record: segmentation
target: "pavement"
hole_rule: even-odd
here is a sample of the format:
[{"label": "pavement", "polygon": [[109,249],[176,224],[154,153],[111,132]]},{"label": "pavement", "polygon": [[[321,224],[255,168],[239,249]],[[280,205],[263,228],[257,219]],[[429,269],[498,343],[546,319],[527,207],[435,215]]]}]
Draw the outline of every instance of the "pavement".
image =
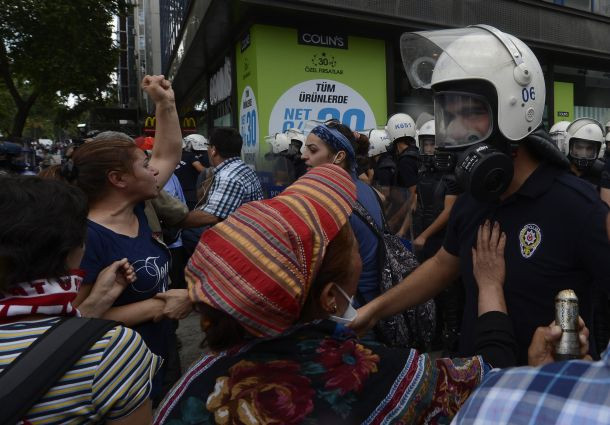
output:
[{"label": "pavement", "polygon": [[180,324],[176,332],[181,343],[180,357],[183,374],[193,362],[201,357],[205,350],[201,348],[201,343],[203,340],[205,335],[200,327],[199,313],[193,312],[187,317],[179,322]]}]

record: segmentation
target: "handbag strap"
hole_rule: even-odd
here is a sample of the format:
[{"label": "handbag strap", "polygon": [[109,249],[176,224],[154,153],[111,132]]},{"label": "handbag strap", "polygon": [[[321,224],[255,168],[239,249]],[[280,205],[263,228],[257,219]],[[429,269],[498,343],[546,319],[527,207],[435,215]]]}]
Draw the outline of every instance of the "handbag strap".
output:
[{"label": "handbag strap", "polygon": [[33,406],[107,331],[119,323],[113,321],[73,317],[58,321],[35,341],[0,373],[0,403],[3,407],[0,411],[0,424],[14,424],[21,420]]}]

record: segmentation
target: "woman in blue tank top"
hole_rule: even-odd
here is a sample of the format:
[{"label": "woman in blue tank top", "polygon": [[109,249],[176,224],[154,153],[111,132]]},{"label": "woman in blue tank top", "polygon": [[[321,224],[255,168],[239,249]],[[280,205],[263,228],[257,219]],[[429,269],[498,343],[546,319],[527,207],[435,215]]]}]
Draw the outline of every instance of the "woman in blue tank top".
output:
[{"label": "woman in blue tank top", "polygon": [[[62,170],[62,175],[83,190],[88,198],[89,208],[85,254],[80,266],[85,274],[83,285],[76,302],[87,294],[100,271],[117,259],[126,258],[133,267],[136,275],[136,280],[128,286],[103,317],[119,321],[139,332],[152,352],[163,357],[168,355],[168,341],[172,340],[173,333],[171,319],[182,319],[192,310],[186,290],[169,289],[169,273],[170,255],[168,249],[158,237],[152,233],[144,212],[144,202],[157,196],[160,190],[171,176],[180,158],[181,146],[181,133],[172,90],[169,82],[161,76],[145,77],[142,86],[156,105],[156,141],[150,158],[134,144],[129,137],[120,133],[111,133],[87,143],[76,150],[71,161]],[[160,395],[162,378],[160,372],[153,382],[152,399]]]}]

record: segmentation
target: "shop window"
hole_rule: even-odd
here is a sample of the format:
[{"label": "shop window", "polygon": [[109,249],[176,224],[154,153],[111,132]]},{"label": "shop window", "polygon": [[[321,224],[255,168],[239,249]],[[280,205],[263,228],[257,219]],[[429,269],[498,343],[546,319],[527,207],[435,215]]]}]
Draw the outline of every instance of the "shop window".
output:
[{"label": "shop window", "polygon": [[590,12],[592,9],[591,4],[591,0],[563,0],[562,3],[564,6],[572,8],[581,10],[588,11]]},{"label": "shop window", "polygon": [[554,81],[568,82],[573,84],[574,106],[574,119],[586,117],[595,119],[603,123],[610,121],[610,72],[556,65],[554,71]]},{"label": "shop window", "polygon": [[593,12],[597,14],[608,16],[610,16],[610,0],[596,0],[594,3],[594,7]]}]

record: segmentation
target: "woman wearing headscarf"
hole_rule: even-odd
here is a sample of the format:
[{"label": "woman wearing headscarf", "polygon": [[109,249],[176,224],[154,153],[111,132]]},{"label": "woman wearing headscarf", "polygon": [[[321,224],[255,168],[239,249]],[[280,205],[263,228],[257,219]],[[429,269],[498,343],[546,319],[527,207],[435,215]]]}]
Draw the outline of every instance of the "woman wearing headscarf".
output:
[{"label": "woman wearing headscarf", "polygon": [[[490,367],[481,356],[459,359],[433,359],[414,350],[390,348],[378,343],[361,341],[347,326],[356,314],[352,304],[362,266],[355,239],[348,220],[356,197],[356,186],[350,175],[340,167],[330,164],[317,166],[275,198],[245,204],[227,219],[204,233],[186,268],[189,295],[200,314],[210,352],[195,363],[167,395],[157,412],[155,424],[221,423],[226,424],[368,423],[448,423]],[[514,341],[510,328],[503,328],[495,316],[494,332],[487,332],[481,340],[481,353],[493,360],[498,353],[510,352]],[[483,288],[480,307],[483,321],[490,316],[504,315],[501,291],[497,297]],[[488,230],[484,239],[499,254],[503,248],[502,238],[496,230],[491,238]],[[480,262],[489,276],[494,276],[495,262]]]}]

